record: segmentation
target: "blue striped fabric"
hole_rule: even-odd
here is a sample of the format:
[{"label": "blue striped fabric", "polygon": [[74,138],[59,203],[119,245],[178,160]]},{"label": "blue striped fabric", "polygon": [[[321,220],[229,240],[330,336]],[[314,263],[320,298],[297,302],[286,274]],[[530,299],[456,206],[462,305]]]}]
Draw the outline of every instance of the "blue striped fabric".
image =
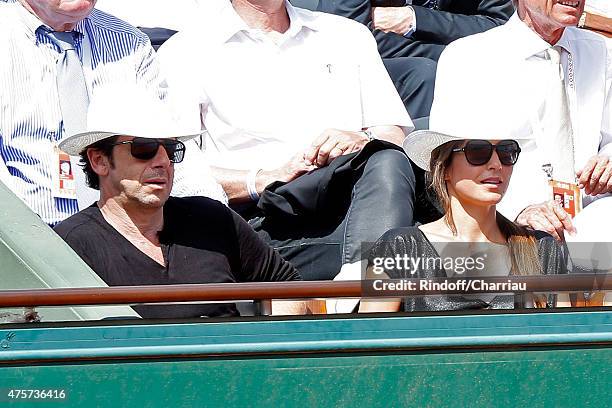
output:
[{"label": "blue striped fabric", "polygon": [[[56,198],[52,195],[52,171],[55,164],[53,146],[64,136],[56,82],[56,62],[61,52],[46,35],[47,27],[15,0],[0,0],[0,87],[0,167],[0,178],[46,222],[53,225],[78,211],[76,200]],[[125,84],[126,90],[138,85],[154,92],[161,98],[165,98],[165,83],[161,79],[155,54],[147,37],[140,31],[119,19],[94,9],[90,16],[76,26],[75,30],[87,38],[91,48],[91,57],[84,60],[84,70],[90,99],[100,87],[111,86],[115,89]],[[83,62],[85,41],[81,39],[77,44],[77,52]],[[2,177],[8,171],[9,177]]]}]

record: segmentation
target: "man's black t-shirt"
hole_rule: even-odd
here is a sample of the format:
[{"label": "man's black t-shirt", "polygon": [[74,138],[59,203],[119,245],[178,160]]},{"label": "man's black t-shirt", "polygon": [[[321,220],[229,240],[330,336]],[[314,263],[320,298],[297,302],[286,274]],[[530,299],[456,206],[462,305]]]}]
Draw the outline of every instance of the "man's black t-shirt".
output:
[{"label": "man's black t-shirt", "polygon": [[[238,215],[217,201],[202,197],[176,198],[170,197],[164,206],[164,226],[159,236],[166,265],[162,266],[138,249],[107,222],[96,204],[70,217],[56,226],[55,230],[92,269],[110,286],[206,283],[219,283],[297,280],[301,279],[296,269],[262,241],[247,223]],[[183,305],[143,305],[133,307],[143,318],[181,318],[205,316],[230,316],[238,314],[234,304],[187,304]]]}]

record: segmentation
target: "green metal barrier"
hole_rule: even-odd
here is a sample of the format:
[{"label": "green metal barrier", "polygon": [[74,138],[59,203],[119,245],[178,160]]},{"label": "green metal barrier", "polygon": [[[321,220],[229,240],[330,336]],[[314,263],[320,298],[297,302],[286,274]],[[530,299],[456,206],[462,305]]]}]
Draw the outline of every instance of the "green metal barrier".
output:
[{"label": "green metal barrier", "polygon": [[63,391],[64,399],[47,399],[46,403],[69,406],[215,407],[238,406],[353,406],[359,407],[434,406],[482,407],[549,406],[610,406],[610,384],[612,377],[612,311],[566,312],[394,317],[349,317],[290,320],[263,319],[258,321],[241,320],[167,324],[129,323],[83,327],[58,327],[14,326],[0,331],[0,402],[12,406],[32,406],[32,399],[11,399],[5,395],[13,389]]},{"label": "green metal barrier", "polygon": [[[0,289],[24,289],[78,287],[103,287],[107,286],[72,250],[66,243],[2,183],[0,181]],[[129,306],[100,306],[98,307],[79,307],[47,309],[39,311],[42,321],[94,320],[112,316],[138,316]],[[5,310],[0,311],[6,313],[11,312],[20,313],[21,310]]]}]

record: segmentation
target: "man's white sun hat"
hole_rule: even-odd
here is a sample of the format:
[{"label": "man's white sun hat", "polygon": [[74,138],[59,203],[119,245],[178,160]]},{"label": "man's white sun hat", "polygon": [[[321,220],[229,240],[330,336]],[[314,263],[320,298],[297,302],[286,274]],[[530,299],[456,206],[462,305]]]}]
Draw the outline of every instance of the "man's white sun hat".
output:
[{"label": "man's white sun hat", "polygon": [[180,121],[169,103],[161,100],[155,94],[136,87],[129,87],[125,88],[107,88],[98,92],[93,95],[88,109],[87,128],[76,134],[67,136],[60,141],[59,148],[70,155],[77,156],[89,146],[101,140],[114,136],[126,136],[161,139],[175,138],[183,142],[199,136],[203,133],[200,129],[199,124]]}]

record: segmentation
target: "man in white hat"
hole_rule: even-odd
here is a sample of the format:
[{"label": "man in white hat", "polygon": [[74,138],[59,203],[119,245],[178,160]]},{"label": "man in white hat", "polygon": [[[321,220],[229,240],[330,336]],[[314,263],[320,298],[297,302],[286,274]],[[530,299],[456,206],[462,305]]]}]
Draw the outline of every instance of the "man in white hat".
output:
[{"label": "man in white hat", "polygon": [[[87,131],[66,138],[60,142],[60,149],[71,155],[80,155],[89,186],[100,190],[100,200],[57,225],[54,229],[108,285],[172,284],[256,281],[280,281],[301,279],[296,270],[263,242],[245,221],[222,203],[203,197],[169,198],[174,179],[175,165],[185,157],[185,141],[200,136],[199,130],[181,132],[166,110],[148,109],[150,115],[134,115],[129,121],[119,112],[129,110],[129,103],[117,98],[113,106],[91,106]],[[136,310],[145,318],[173,318],[233,315],[238,314],[233,304],[206,305],[189,304],[168,306],[135,306]],[[289,313],[291,307],[286,306],[280,313]]]}]

